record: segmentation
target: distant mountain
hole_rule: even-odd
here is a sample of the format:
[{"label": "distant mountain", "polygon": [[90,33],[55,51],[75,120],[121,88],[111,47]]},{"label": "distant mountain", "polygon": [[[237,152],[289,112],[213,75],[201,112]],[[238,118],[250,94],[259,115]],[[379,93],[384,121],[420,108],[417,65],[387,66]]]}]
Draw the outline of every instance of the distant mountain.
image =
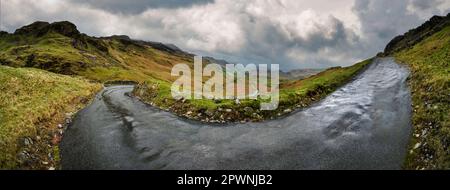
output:
[{"label": "distant mountain", "polygon": [[296,80],[303,79],[321,72],[325,70],[326,69],[296,69],[286,72],[280,71],[280,79],[291,80]]},{"label": "distant mountain", "polygon": [[225,65],[230,64],[231,64],[231,63],[227,61],[222,59],[217,59],[209,56],[205,56],[204,55],[203,60],[205,60],[210,63],[215,63],[220,65],[224,67]]}]

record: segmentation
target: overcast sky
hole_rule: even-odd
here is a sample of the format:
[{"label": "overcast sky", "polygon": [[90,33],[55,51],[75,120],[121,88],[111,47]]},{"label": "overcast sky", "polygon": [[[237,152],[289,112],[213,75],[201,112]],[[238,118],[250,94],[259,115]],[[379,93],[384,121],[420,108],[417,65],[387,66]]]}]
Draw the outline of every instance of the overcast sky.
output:
[{"label": "overcast sky", "polygon": [[450,0],[310,0],[146,0],[127,1],[121,0],[1,0],[1,30],[12,32],[17,28],[38,20],[51,22],[65,20],[75,23],[80,31],[89,35],[102,36],[117,34],[124,34],[133,38],[174,44],[187,51],[202,55],[207,55],[226,59],[232,62],[249,63],[279,63],[283,70],[298,68],[320,68],[334,66],[346,66],[358,61],[372,56],[383,49],[387,42],[395,36],[419,25],[433,15],[446,15],[450,10]]}]

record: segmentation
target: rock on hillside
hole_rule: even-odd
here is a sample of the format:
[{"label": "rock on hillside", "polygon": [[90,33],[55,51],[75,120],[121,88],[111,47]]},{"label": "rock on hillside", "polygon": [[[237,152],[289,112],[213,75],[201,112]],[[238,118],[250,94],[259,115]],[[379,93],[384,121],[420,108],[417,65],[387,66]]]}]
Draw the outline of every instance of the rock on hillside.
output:
[{"label": "rock on hillside", "polygon": [[66,21],[57,22],[51,23],[51,24],[47,22],[38,21],[29,25],[21,27],[14,32],[14,34],[25,35],[32,35],[41,36],[51,31],[61,34],[65,36],[72,37],[80,34],[80,33],[77,29],[77,28],[73,23]]},{"label": "rock on hillside", "polygon": [[408,32],[402,35],[396,37],[389,42],[385,48],[384,55],[390,55],[404,49],[410,48],[424,39],[439,31],[445,27],[450,25],[450,13],[445,16],[434,16],[429,20],[420,26],[414,29],[409,30]]}]

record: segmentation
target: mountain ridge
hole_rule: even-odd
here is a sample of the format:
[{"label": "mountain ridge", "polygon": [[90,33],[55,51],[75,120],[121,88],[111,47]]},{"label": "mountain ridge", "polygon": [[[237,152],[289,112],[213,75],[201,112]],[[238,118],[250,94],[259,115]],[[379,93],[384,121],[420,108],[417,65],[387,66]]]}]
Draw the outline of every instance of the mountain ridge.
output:
[{"label": "mountain ridge", "polygon": [[420,42],[424,39],[430,36],[448,26],[450,26],[450,12],[445,16],[440,16],[436,15],[432,17],[427,21],[421,25],[401,35],[394,37],[386,46],[383,53],[385,57],[393,54],[402,50],[410,48]]},{"label": "mountain ridge", "polygon": [[147,78],[152,77],[168,81],[172,80],[170,76],[170,68],[177,63],[192,63],[194,55],[184,51],[172,44],[168,44],[131,39],[130,37],[123,35],[115,35],[107,37],[97,37],[89,36],[78,31],[77,27],[73,23],[66,21],[62,21],[51,23],[38,21],[19,28],[14,33],[0,32],[0,64],[17,67],[33,67],[57,73],[69,75],[80,75],[98,81],[105,82],[105,80],[130,80],[141,82]]},{"label": "mountain ridge", "polygon": [[[39,37],[44,35],[49,32],[55,32],[68,37],[79,38],[80,35],[85,37],[87,36],[91,38],[98,39],[114,39],[123,41],[125,43],[132,43],[144,45],[148,45],[152,47],[163,51],[167,51],[171,53],[182,53],[186,54],[193,55],[181,50],[181,49],[176,46],[172,44],[166,44],[159,42],[148,41],[140,40],[133,39],[126,35],[115,35],[103,37],[97,37],[89,36],[83,33],[78,30],[76,25],[69,21],[59,21],[51,23],[43,21],[37,21],[27,25],[23,26],[15,30],[12,34],[21,35],[35,35]],[[3,31],[4,33],[8,34],[7,32]]]}]

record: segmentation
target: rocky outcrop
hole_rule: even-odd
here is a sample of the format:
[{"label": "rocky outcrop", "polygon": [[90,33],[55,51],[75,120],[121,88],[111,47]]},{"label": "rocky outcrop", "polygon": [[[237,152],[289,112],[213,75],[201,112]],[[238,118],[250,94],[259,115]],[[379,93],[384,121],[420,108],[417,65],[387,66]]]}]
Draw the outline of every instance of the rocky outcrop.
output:
[{"label": "rocky outcrop", "polygon": [[50,23],[41,21],[37,21],[29,25],[24,26],[18,29],[13,33],[15,34],[22,35],[33,34],[42,35],[44,30],[44,28],[49,27],[47,26],[51,24]]},{"label": "rocky outcrop", "polygon": [[0,37],[8,35],[9,33],[5,31],[0,31]]},{"label": "rocky outcrop", "polygon": [[410,48],[424,39],[439,31],[445,27],[450,25],[450,13],[445,16],[433,16],[431,19],[420,26],[414,29],[410,30],[406,33],[402,35],[396,37],[389,42],[385,48],[383,55],[387,56],[402,50]]},{"label": "rocky outcrop", "polygon": [[49,31],[53,31],[61,34],[67,36],[72,37],[77,35],[81,33],[77,30],[77,28],[73,23],[66,21],[62,21],[60,22],[55,22],[49,25]]},{"label": "rocky outcrop", "polygon": [[79,35],[80,33],[77,29],[77,28],[73,23],[66,21],[57,22],[51,23],[51,24],[47,22],[38,21],[28,25],[20,28],[15,31],[14,34],[23,35],[31,35],[42,36],[49,32],[55,32],[61,34],[65,36],[72,37]]}]

